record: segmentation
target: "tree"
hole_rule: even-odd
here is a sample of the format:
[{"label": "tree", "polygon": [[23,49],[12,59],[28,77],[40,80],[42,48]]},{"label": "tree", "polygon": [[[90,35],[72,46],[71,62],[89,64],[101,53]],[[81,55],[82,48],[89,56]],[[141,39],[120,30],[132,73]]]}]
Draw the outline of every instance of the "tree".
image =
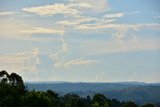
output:
[{"label": "tree", "polygon": [[121,103],[116,99],[112,99],[111,102],[111,107],[121,107]]},{"label": "tree", "polygon": [[142,107],[154,107],[154,105],[149,103],[142,105]]},{"label": "tree", "polygon": [[23,100],[20,98],[24,95],[25,95],[26,92],[25,87],[23,81],[21,77],[15,73],[11,73],[10,75],[4,70],[3,69],[0,73],[0,107],[21,107],[22,104],[20,103],[24,102],[20,100]]},{"label": "tree", "polygon": [[84,105],[83,98],[80,98],[78,95],[74,94],[66,94],[64,97],[64,99],[65,107],[84,107]]},{"label": "tree", "polygon": [[47,94],[52,103],[52,106],[55,107],[60,107],[61,105],[59,98],[57,93],[56,93],[51,90],[47,90]]},{"label": "tree", "polygon": [[9,76],[9,82],[13,85],[19,85],[23,84],[23,82],[22,77],[15,73],[11,73]]},{"label": "tree", "polygon": [[124,103],[122,107],[137,107],[137,106],[134,102],[130,101],[129,101],[125,103]]},{"label": "tree", "polygon": [[91,98],[92,97],[88,96],[87,97],[83,99],[84,104],[85,102],[85,107],[90,107],[91,103]]},{"label": "tree", "polygon": [[95,107],[108,107],[109,105],[109,103],[107,103],[107,97],[106,99],[105,95],[101,94],[97,94],[93,96],[92,102],[92,106]]},{"label": "tree", "polygon": [[0,73],[0,83],[8,83],[9,81],[9,74],[4,70],[3,69]]},{"label": "tree", "polygon": [[24,97],[24,101],[25,107],[52,107],[52,103],[51,100],[48,95],[44,92],[41,92],[37,91],[39,92],[34,91],[27,93]]},{"label": "tree", "polygon": [[58,99],[58,94],[54,92],[51,90],[47,90],[47,94],[51,97],[57,99]]}]

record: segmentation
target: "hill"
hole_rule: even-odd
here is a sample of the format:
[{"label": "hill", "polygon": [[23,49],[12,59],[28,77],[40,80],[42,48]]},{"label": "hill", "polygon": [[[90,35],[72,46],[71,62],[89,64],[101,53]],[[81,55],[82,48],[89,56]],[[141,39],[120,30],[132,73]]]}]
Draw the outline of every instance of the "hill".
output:
[{"label": "hill", "polygon": [[42,91],[53,90],[61,95],[64,95],[68,93],[72,93],[77,94],[83,97],[87,96],[88,95],[92,96],[97,93],[101,93],[107,96],[112,99],[115,98],[121,101],[133,101],[139,104],[142,104],[147,102],[156,104],[160,102],[160,84],[158,83],[147,83],[135,82],[131,82],[105,83],[87,83],[79,82],[75,83],[69,82],[33,82],[34,83],[30,82],[24,84],[30,89],[28,90],[32,90],[34,89],[38,91]]}]

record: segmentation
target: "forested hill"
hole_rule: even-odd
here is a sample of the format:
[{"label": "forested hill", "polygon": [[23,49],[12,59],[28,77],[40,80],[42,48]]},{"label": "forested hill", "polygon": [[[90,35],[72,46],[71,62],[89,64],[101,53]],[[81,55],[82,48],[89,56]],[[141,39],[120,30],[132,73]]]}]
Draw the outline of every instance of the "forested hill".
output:
[{"label": "forested hill", "polygon": [[84,96],[90,95],[92,96],[97,93],[101,93],[104,94],[110,98],[115,98],[121,101],[130,101],[130,100],[140,104],[143,103],[147,102],[154,103],[159,103],[160,101],[160,84],[158,83],[151,84],[135,82],[128,82],[110,83],[86,83],[80,82],[80,83],[62,82],[37,82],[35,83],[29,82],[24,84],[30,89],[28,90],[32,90],[34,89],[40,91],[45,91],[49,89],[55,91],[61,95],[64,95],[68,93],[72,93],[77,94],[83,97]]},{"label": "forested hill", "polygon": [[24,84],[22,77],[15,73],[10,74],[4,70],[0,71],[0,107],[160,107],[159,100],[160,89],[159,84],[155,84],[133,83],[66,83],[58,82],[54,83],[50,82],[42,83],[28,83]]}]

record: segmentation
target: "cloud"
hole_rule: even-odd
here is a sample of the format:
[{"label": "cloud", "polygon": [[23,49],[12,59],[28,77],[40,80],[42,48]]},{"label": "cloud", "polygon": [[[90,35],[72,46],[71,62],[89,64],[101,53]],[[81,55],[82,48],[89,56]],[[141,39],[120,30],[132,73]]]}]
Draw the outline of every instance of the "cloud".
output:
[{"label": "cloud", "polygon": [[94,60],[85,60],[81,58],[77,58],[79,59],[74,59],[70,61],[69,61],[64,65],[69,66],[76,65],[80,65],[93,64],[98,63]]},{"label": "cloud", "polygon": [[126,38],[125,39],[122,43],[120,42],[114,41],[116,40],[107,41],[99,40],[101,41],[95,40],[97,41],[90,41],[85,43],[80,47],[85,47],[84,50],[84,54],[91,55],[105,54],[120,53],[134,52],[139,51],[149,51],[160,50],[160,45],[158,44],[160,44],[159,40],[155,39],[136,38],[135,38],[131,36],[130,36]]},{"label": "cloud", "polygon": [[135,24],[111,24],[113,23],[109,24],[101,23],[102,24],[98,24],[94,23],[96,24],[86,24],[80,25],[75,29],[83,29],[81,30],[86,29],[92,29],[90,30],[95,29],[118,29],[116,30],[123,29],[132,29],[137,30],[141,28],[146,28],[155,29],[160,28],[160,24],[158,23],[149,23]]},{"label": "cloud", "polygon": [[93,18],[89,17],[79,16],[78,18],[74,19],[67,20],[59,21],[58,20],[57,24],[60,24],[64,26],[71,26],[72,28],[79,25],[86,23],[93,22],[99,20],[97,18]]},{"label": "cloud", "polygon": [[12,72],[15,71],[13,72],[18,72],[19,73],[23,71],[24,61],[25,61],[29,58],[30,58],[31,53],[20,53],[16,54],[18,53],[15,53],[11,54],[0,54],[0,58],[1,62],[0,61],[1,69],[4,69],[8,71]]},{"label": "cloud", "polygon": [[14,12],[4,11],[0,11],[0,16],[10,16],[16,14],[18,12]]},{"label": "cloud", "polygon": [[76,3],[74,4],[81,3],[85,3],[91,6],[90,7],[89,9],[93,12],[97,12],[95,13],[99,12],[97,13],[102,12],[103,12],[107,10],[109,7],[107,0],[99,0],[97,3],[97,0],[71,0],[71,3]]},{"label": "cloud", "polygon": [[[0,22],[2,26],[0,26],[0,33],[1,31],[0,37],[11,39],[21,40],[36,41],[43,41],[41,42],[48,41],[52,41],[56,40],[57,42],[57,40],[55,37],[54,39],[48,38],[48,36],[46,38],[46,35],[49,35],[51,36],[51,34],[53,35],[57,35],[61,33],[62,31],[63,33],[66,31],[59,29],[59,26],[53,27],[55,26],[51,27],[46,27],[36,26],[32,24],[24,22],[22,22],[18,20],[11,19],[11,20],[6,19],[2,19],[1,21],[0,19]],[[38,35],[40,34],[43,34],[43,38],[40,38],[42,37]],[[33,36],[34,33],[37,36]]]},{"label": "cloud", "polygon": [[102,19],[98,21],[97,24],[97,25],[104,24],[108,24],[112,23],[116,21],[116,19]]},{"label": "cloud", "polygon": [[65,62],[60,62],[55,64],[55,67],[60,68],[58,67],[63,68],[70,67],[80,65],[86,65],[95,64],[98,62],[94,60],[87,60],[80,58],[77,59],[73,59],[69,61]]},{"label": "cloud", "polygon": [[14,53],[6,55],[7,54],[3,55],[0,55],[0,60],[1,60],[0,64],[2,69],[6,69],[7,71],[14,72],[12,71],[17,72],[23,75],[24,73],[24,76],[27,71],[28,75],[32,75],[33,77],[37,79],[38,78],[44,78],[50,75],[51,75],[52,72],[54,68],[54,62],[49,56],[49,55],[42,53],[37,49],[39,48],[33,48],[35,49],[31,52]]},{"label": "cloud", "polygon": [[[68,50],[68,45],[65,41],[63,35],[64,37],[64,33],[62,31],[61,34],[60,38],[62,45],[61,49],[60,49],[54,54],[50,55],[51,57],[54,56],[55,61],[58,61],[64,58],[62,57],[65,56],[61,54],[66,54],[66,53]],[[62,29],[63,29],[63,28],[62,27]]]},{"label": "cloud", "polygon": [[142,12],[140,11],[135,11],[133,12],[127,13],[128,15],[132,15],[139,14]]},{"label": "cloud", "polygon": [[56,3],[52,5],[39,6],[35,7],[31,7],[23,8],[22,10],[26,12],[33,13],[37,15],[44,16],[49,16],[59,14],[63,14],[68,15],[75,16],[80,13],[75,9],[70,7],[63,4],[58,4]]},{"label": "cloud", "polygon": [[124,13],[117,13],[113,14],[108,14],[102,17],[105,18],[117,18],[125,16],[124,15]]},{"label": "cloud", "polygon": [[106,10],[108,7],[108,2],[105,0],[101,0],[97,2],[96,0],[73,0],[67,3],[68,4],[64,4],[56,3],[51,5],[47,5],[34,7],[27,7],[22,9],[23,11],[31,13],[42,16],[50,16],[58,14],[61,14],[69,16],[76,17],[80,16],[81,13],[82,15],[82,13],[90,10],[95,13],[96,12],[102,12],[106,11]]},{"label": "cloud", "polygon": [[100,82],[104,80],[105,80],[105,78],[106,76],[104,71],[101,71],[97,73],[95,79],[94,83],[95,82],[99,82],[100,80]]},{"label": "cloud", "polygon": [[34,27],[27,30],[26,28],[26,30],[22,30],[20,31],[21,33],[30,34],[43,33],[56,34],[60,34],[61,32],[65,32],[63,31],[54,29],[48,28]]},{"label": "cloud", "polygon": [[75,8],[79,10],[88,9],[93,8],[92,5],[91,5],[87,3],[70,3],[69,2],[68,7]]},{"label": "cloud", "polygon": [[[36,47],[37,48],[34,48],[33,52],[28,52],[23,54],[28,54],[29,57],[22,62],[21,67],[22,67],[21,72],[22,75],[26,75],[25,71],[26,72],[28,73],[26,74],[32,75],[33,78],[38,79],[42,79],[43,77],[43,79],[47,77],[52,74],[54,67],[54,61],[49,57],[50,56],[39,51],[40,50]],[[21,53],[20,54],[18,53],[17,55],[20,55]]]}]

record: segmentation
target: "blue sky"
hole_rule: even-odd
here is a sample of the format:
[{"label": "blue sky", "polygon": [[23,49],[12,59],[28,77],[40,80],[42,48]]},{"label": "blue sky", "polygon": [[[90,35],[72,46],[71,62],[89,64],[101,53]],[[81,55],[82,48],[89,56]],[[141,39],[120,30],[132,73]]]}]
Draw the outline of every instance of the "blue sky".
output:
[{"label": "blue sky", "polygon": [[136,0],[132,1],[120,0],[56,0],[11,0],[0,0],[0,55],[0,64],[1,70],[5,69],[9,72],[15,72],[21,75],[25,81],[70,81],[75,82],[79,81],[88,82],[112,82],[129,81],[152,82],[160,82],[160,6],[160,0]]}]

